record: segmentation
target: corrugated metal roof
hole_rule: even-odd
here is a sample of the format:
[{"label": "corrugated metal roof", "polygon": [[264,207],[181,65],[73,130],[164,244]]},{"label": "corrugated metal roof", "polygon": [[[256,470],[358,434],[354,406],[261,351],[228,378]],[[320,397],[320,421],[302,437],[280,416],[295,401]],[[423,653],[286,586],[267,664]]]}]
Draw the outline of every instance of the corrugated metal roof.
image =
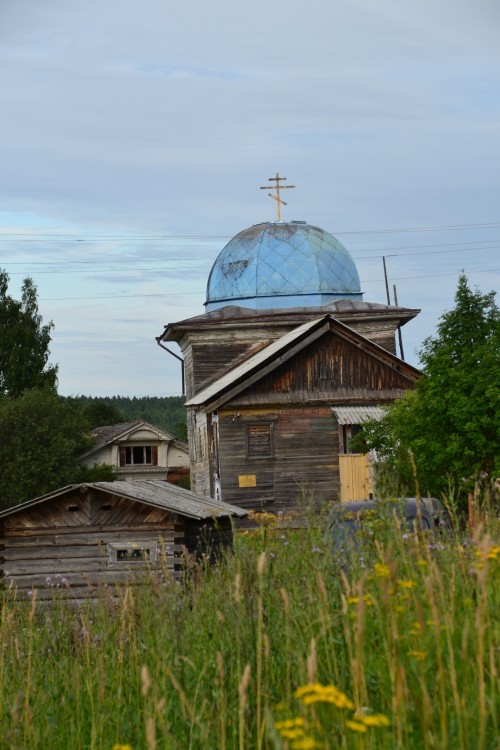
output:
[{"label": "corrugated metal roof", "polygon": [[247,516],[247,510],[207,497],[199,495],[170,483],[158,480],[138,480],[131,482],[116,481],[112,482],[99,482],[70,485],[45,495],[0,512],[0,517],[7,516],[44,502],[78,488],[83,489],[87,488],[101,490],[108,493],[174,512],[184,516],[201,520],[217,517],[233,516],[242,517]]},{"label": "corrugated metal roof", "polygon": [[370,420],[381,420],[387,411],[382,407],[376,406],[351,406],[349,407],[332,407],[332,410],[340,424],[347,424],[352,425],[357,424],[361,424]]},{"label": "corrugated metal roof", "polygon": [[290,346],[293,342],[312,329],[317,324],[325,320],[329,316],[325,316],[306,323],[280,337],[239,365],[232,369],[220,378],[186,402],[185,406],[191,406],[202,405],[208,401],[214,396],[223,391],[228,387],[236,383],[241,379],[250,374],[253,369],[257,368],[282,350]]}]

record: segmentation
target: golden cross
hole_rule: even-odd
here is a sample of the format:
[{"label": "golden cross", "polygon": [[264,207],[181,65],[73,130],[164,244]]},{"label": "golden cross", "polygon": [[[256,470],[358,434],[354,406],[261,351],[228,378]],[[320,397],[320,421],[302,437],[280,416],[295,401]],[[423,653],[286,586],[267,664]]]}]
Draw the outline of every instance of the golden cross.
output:
[{"label": "golden cross", "polygon": [[[280,177],[278,171],[275,177],[267,179],[272,182],[274,181],[276,184],[273,189],[276,191],[276,195],[268,193],[269,197],[271,197],[276,201],[277,205],[277,219],[279,223],[281,220],[281,214],[280,205],[288,205],[285,201],[280,198],[280,190],[285,189],[290,189],[296,187],[293,185],[280,185],[280,182],[284,181],[288,178],[284,177]],[[268,190],[270,186],[264,186],[259,188]]]}]

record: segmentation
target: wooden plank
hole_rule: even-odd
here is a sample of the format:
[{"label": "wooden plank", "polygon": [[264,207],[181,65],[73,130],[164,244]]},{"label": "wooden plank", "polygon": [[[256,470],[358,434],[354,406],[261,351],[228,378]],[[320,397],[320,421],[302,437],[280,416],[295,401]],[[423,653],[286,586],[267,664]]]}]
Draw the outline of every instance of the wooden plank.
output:
[{"label": "wooden plank", "polygon": [[342,502],[354,501],[368,499],[373,491],[372,480],[369,467],[368,456],[363,454],[347,454],[339,456],[340,477],[341,489],[340,498]]},{"label": "wooden plank", "polygon": [[[93,557],[108,557],[108,549],[107,544],[98,544],[92,545],[68,545],[64,547],[46,546],[38,546],[34,545],[11,548],[7,548],[4,554],[4,568],[11,563],[21,561],[40,560],[51,560],[55,563],[63,563],[67,561],[76,560]],[[183,549],[183,544],[176,544],[173,542],[162,544],[159,548],[165,548],[168,553],[181,553]],[[133,541],[140,543],[149,544],[157,540],[147,540],[134,538]]]},{"label": "wooden plank", "polygon": [[179,533],[176,528],[171,525],[166,528],[153,528],[141,525],[132,528],[124,526],[111,529],[107,526],[98,526],[100,527],[83,526],[76,533],[74,528],[61,528],[56,531],[52,529],[12,529],[5,532],[2,541],[5,545],[15,544],[14,540],[26,538],[32,540],[48,538],[55,541],[49,542],[55,544],[71,544],[80,539],[82,544],[89,543],[95,543],[95,539],[110,541],[114,538],[120,538],[124,539],[140,535],[149,538],[167,538]]}]

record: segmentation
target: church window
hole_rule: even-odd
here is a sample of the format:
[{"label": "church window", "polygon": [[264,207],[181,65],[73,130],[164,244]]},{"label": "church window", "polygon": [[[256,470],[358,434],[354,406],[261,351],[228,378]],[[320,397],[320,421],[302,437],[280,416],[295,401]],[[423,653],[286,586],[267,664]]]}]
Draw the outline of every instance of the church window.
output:
[{"label": "church window", "polygon": [[274,456],[273,425],[270,423],[260,423],[258,424],[251,424],[246,426],[246,448],[247,458],[251,459],[256,458],[266,458]]}]

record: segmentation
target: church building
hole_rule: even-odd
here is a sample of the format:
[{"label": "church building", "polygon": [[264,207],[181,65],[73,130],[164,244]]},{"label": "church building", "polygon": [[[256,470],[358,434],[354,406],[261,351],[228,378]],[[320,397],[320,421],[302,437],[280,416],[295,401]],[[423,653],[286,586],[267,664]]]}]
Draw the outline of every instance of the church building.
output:
[{"label": "church building", "polygon": [[[364,301],[357,269],[347,249],[331,233],[302,221],[283,222],[278,211],[278,221],[258,224],[240,232],[224,248],[215,261],[208,280],[204,314],[167,325],[157,343],[177,342],[183,354],[192,490],[238,506],[275,512],[292,510],[304,494],[319,506],[326,502],[367,498],[372,490],[366,458],[349,453],[349,440],[364,420],[381,417],[384,407],[412,388],[420,372],[396,355],[396,331],[418,314],[419,310]],[[280,208],[280,177],[276,174],[276,202]]]}]

